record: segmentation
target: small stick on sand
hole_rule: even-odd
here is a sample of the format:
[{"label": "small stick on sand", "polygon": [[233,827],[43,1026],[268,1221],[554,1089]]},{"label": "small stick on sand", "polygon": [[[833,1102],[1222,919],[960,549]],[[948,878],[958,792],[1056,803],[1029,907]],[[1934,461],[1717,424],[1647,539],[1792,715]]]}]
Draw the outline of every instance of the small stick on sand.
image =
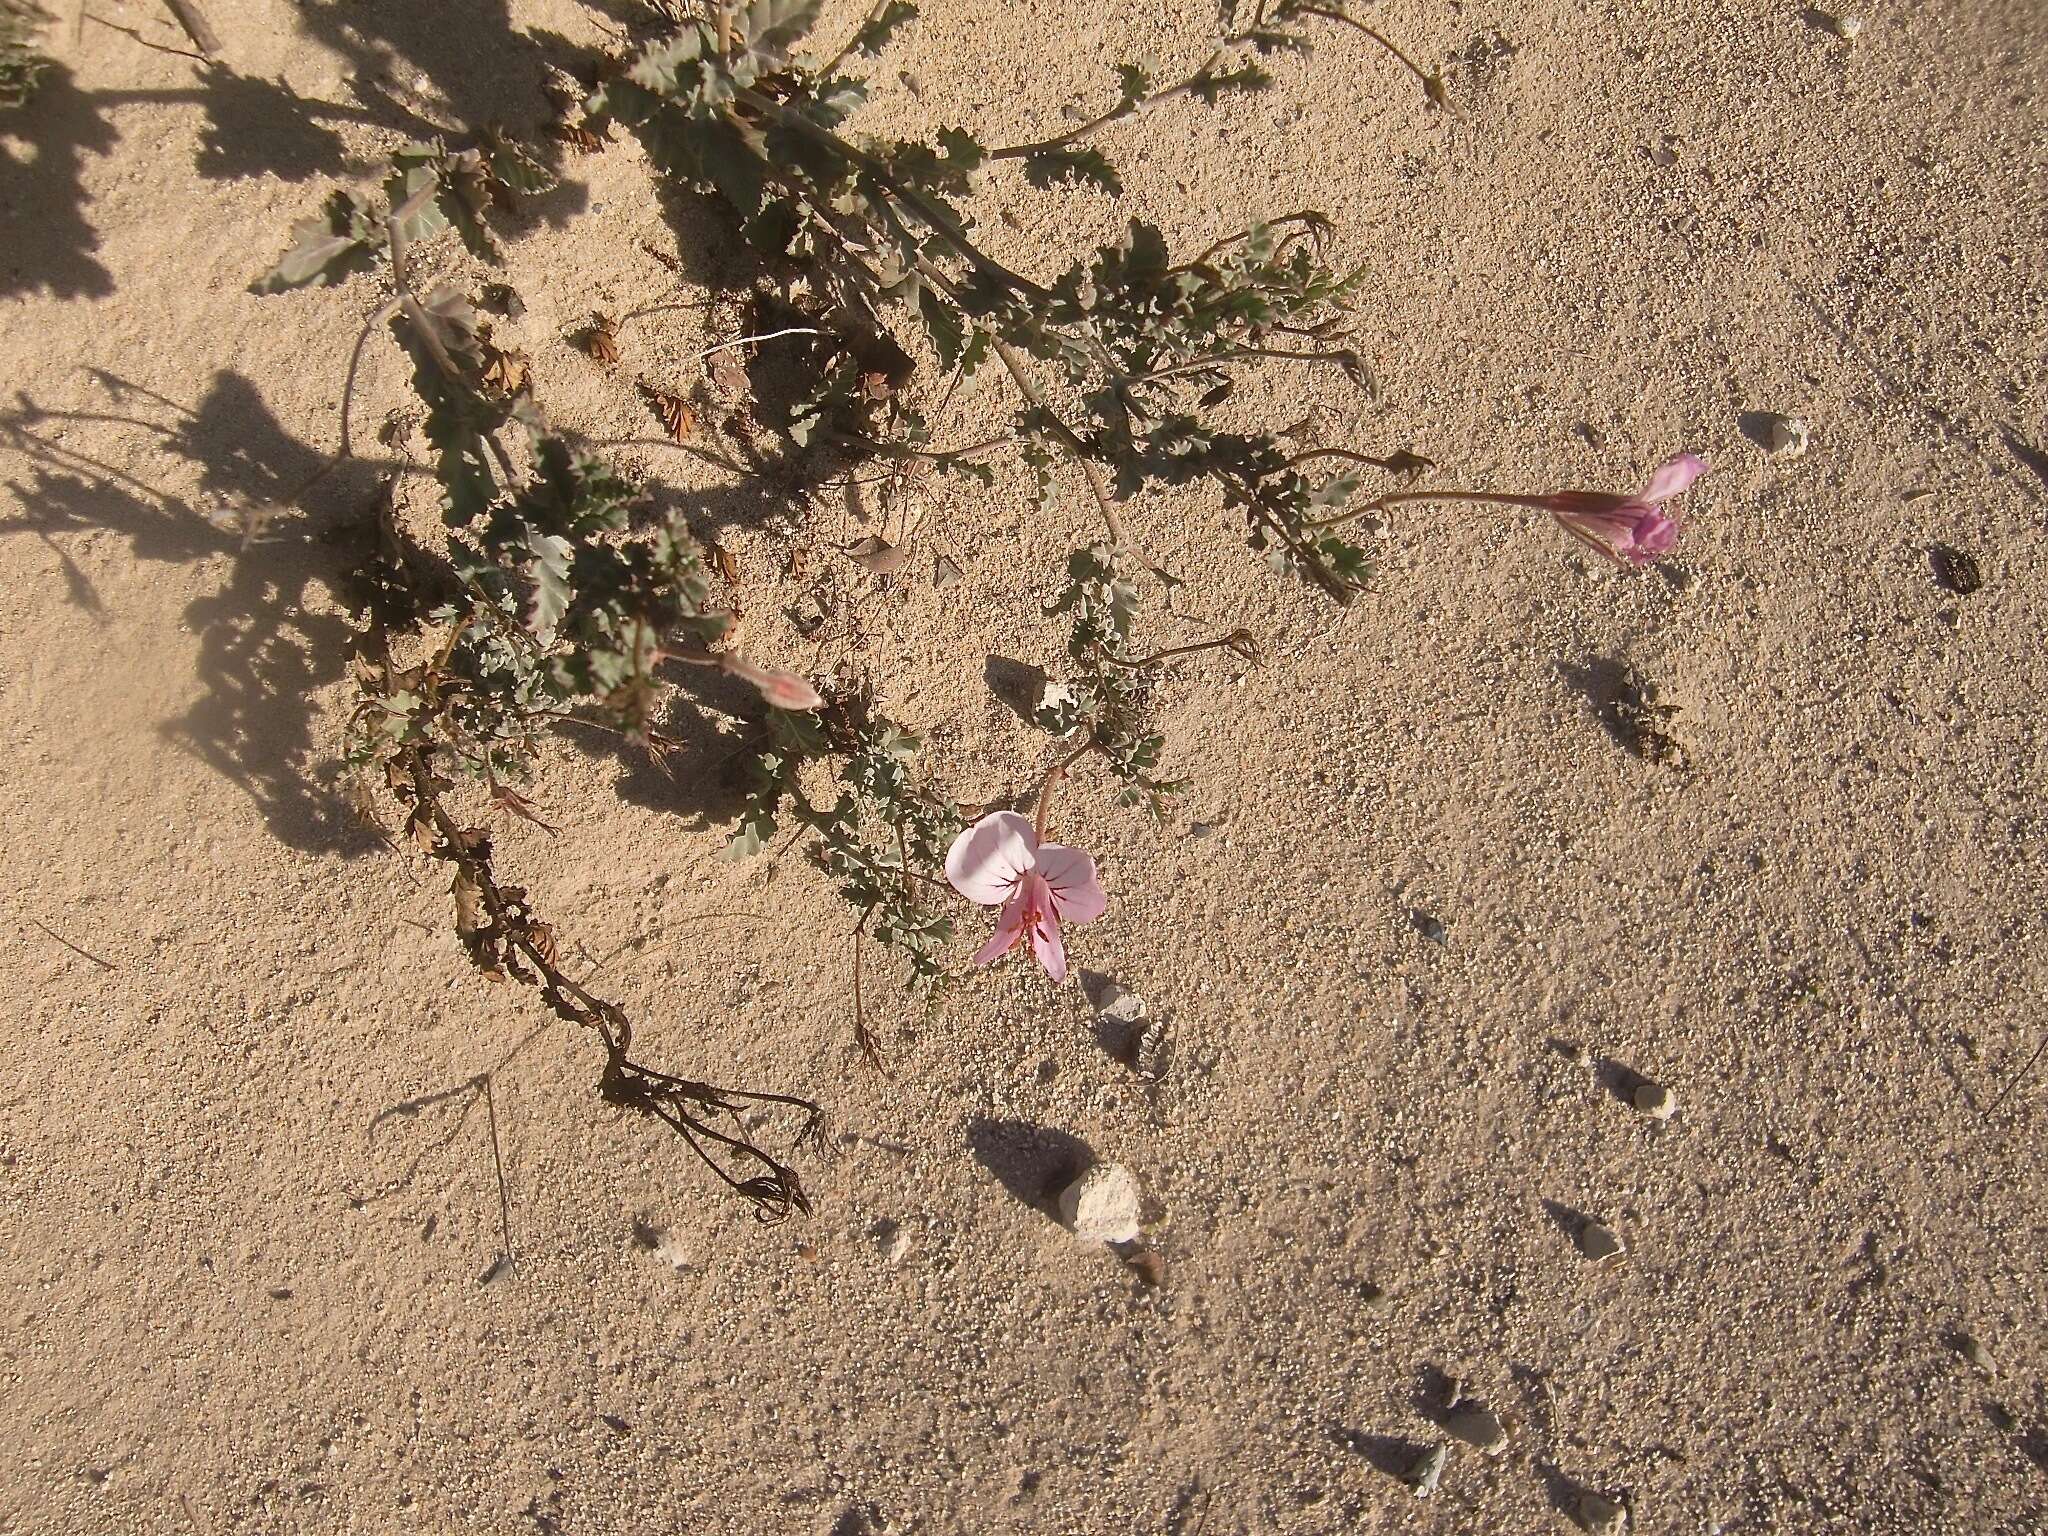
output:
[{"label": "small stick on sand", "polygon": [[2044,1038],[2026,1062],[2009,1080],[2004,1088],[1984,1113],[1986,1117],[1996,1113],[2030,1074],[2035,1066],[2048,1051],[2048,1036]]},{"label": "small stick on sand", "polygon": [[221,50],[221,41],[194,0],[163,0],[166,5],[195,46],[210,58],[218,55]]},{"label": "small stick on sand", "polygon": [[29,922],[48,937],[74,953],[88,960],[105,970],[112,971],[118,968],[114,964],[66,939],[35,918],[29,918]]}]

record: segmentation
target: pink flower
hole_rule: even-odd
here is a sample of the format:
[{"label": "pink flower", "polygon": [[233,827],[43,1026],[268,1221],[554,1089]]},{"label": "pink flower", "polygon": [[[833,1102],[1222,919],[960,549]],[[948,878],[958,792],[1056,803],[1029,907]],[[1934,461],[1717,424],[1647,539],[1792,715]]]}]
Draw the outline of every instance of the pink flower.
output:
[{"label": "pink flower", "polygon": [[1672,550],[1678,538],[1678,524],[1664,512],[1661,503],[1683,492],[1708,468],[1700,458],[1688,452],[1673,457],[1657,469],[1642,492],[1633,497],[1586,491],[1563,491],[1539,499],[1566,532],[1620,562],[1645,567]]},{"label": "pink flower", "polygon": [[724,671],[752,685],[771,706],[781,709],[795,711],[814,711],[823,707],[824,700],[812,684],[796,674],[780,669],[761,666],[733,653],[723,653],[718,660]]},{"label": "pink flower", "polygon": [[972,958],[974,964],[987,966],[1028,936],[1034,954],[1056,984],[1066,977],[1066,958],[1060,932],[1061,920],[1084,925],[1097,919],[1106,908],[1106,896],[1098,880],[1093,859],[1076,849],[1050,843],[1040,844],[1030,821],[1014,812],[1000,811],[985,816],[959,835],[947,853],[947,877],[957,892],[978,905],[1001,908],[1001,916],[992,939]]}]

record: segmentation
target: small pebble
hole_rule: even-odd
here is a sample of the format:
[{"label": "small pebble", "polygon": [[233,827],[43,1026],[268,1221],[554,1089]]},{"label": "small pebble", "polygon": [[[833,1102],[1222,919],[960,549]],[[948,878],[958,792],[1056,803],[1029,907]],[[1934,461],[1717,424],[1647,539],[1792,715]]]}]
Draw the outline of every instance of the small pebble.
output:
[{"label": "small pebble", "polygon": [[1677,1105],[1675,1097],[1669,1089],[1659,1084],[1646,1081],[1637,1084],[1633,1093],[1633,1100],[1636,1110],[1658,1121],[1668,1121],[1676,1111]]},{"label": "small pebble", "polygon": [[1403,1480],[1417,1498],[1426,1498],[1436,1491],[1448,1459],[1449,1451],[1447,1444],[1438,1444],[1422,1452],[1404,1475]]},{"label": "small pebble", "polygon": [[1766,421],[1763,434],[1767,451],[1773,458],[1788,461],[1795,460],[1805,455],[1809,448],[1810,427],[1800,418],[1771,414]]},{"label": "small pebble", "polygon": [[877,1222],[871,1230],[877,1249],[884,1261],[892,1268],[899,1266],[907,1255],[911,1245],[911,1238],[907,1229],[901,1224],[892,1220],[885,1219]]},{"label": "small pebble", "polygon": [[1600,1221],[1588,1220],[1579,1227],[1576,1234],[1576,1245],[1584,1257],[1595,1262],[1602,1262],[1621,1254],[1624,1250],[1622,1242],[1613,1230]]},{"label": "small pebble", "polygon": [[1141,1194],[1137,1178],[1126,1166],[1111,1163],[1096,1165],[1071,1184],[1059,1195],[1058,1208],[1063,1223],[1084,1243],[1104,1245],[1137,1241],[1140,1235]]},{"label": "small pebble", "polygon": [[1125,1260],[1126,1265],[1144,1285],[1155,1288],[1163,1286],[1166,1275],[1166,1268],[1163,1256],[1155,1249],[1146,1248],[1127,1256]]},{"label": "small pebble", "polygon": [[1465,1400],[1455,1405],[1446,1416],[1444,1427],[1451,1434],[1489,1455],[1498,1454],[1507,1444],[1507,1433],[1499,1417],[1484,1403],[1476,1400]]},{"label": "small pebble", "polygon": [[1602,1494],[1589,1491],[1582,1494],[1578,1502],[1576,1517],[1582,1528],[1593,1536],[1617,1536],[1626,1527],[1628,1516],[1624,1506]]},{"label": "small pebble", "polygon": [[1960,1332],[1952,1336],[1951,1342],[1956,1351],[1973,1367],[1987,1376],[1996,1376],[1996,1363],[1982,1342],[1970,1334]]}]

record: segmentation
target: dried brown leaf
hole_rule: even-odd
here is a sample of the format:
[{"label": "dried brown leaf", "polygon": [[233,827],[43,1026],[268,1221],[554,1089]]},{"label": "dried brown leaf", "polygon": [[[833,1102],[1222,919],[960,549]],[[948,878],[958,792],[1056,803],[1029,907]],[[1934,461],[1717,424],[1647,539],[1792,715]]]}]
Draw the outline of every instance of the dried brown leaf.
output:
[{"label": "dried brown leaf", "polygon": [[684,398],[653,387],[641,381],[639,387],[666,432],[678,444],[684,443],[695,434],[698,424],[697,412]]},{"label": "dried brown leaf", "polygon": [[530,359],[523,351],[498,349],[494,346],[487,346],[487,359],[481,377],[487,392],[507,399],[530,391]]},{"label": "dried brown leaf", "polygon": [[580,335],[579,344],[586,354],[602,366],[609,367],[617,363],[620,355],[616,337],[617,321],[602,312],[595,312],[591,322]]},{"label": "dried brown leaf", "polygon": [[848,557],[873,574],[884,576],[896,574],[906,566],[910,558],[908,551],[877,536],[871,536],[856,542],[845,550]]}]

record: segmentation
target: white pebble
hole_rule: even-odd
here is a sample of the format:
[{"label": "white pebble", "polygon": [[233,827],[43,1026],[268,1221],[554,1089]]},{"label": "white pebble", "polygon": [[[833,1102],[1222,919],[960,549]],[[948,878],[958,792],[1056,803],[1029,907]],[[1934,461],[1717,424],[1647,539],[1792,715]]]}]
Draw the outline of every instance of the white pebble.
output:
[{"label": "white pebble", "polygon": [[1102,1164],[1088,1170],[1065,1189],[1058,1198],[1061,1219],[1082,1242],[1104,1245],[1136,1241],[1140,1235],[1141,1191],[1135,1175],[1122,1164]]},{"label": "white pebble", "polygon": [[1634,1088],[1633,1101],[1636,1109],[1651,1118],[1661,1121],[1669,1120],[1676,1111],[1677,1103],[1675,1096],[1669,1089],[1659,1084],[1643,1081]]},{"label": "white pebble", "polygon": [[1808,424],[1800,418],[1774,415],[1769,418],[1765,431],[1767,452],[1774,458],[1790,461],[1800,458],[1808,451],[1810,432]]},{"label": "white pebble", "polygon": [[1576,1244],[1584,1258],[1596,1262],[1603,1262],[1624,1253],[1624,1247],[1616,1232],[1598,1220],[1587,1220],[1576,1231]]}]

